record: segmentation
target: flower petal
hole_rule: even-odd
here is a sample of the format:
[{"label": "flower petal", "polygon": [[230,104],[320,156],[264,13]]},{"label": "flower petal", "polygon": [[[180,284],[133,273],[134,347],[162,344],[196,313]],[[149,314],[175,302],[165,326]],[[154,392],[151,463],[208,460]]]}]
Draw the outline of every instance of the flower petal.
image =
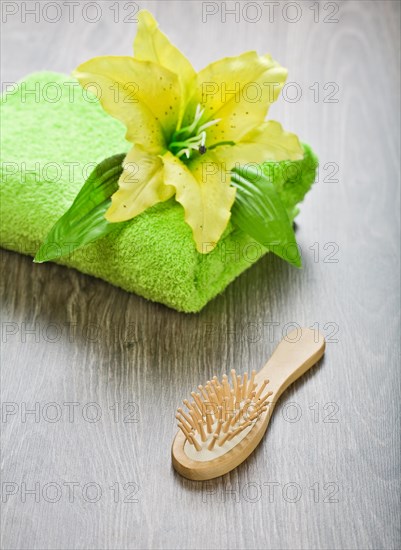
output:
[{"label": "flower petal", "polygon": [[126,56],[105,56],[94,58],[80,65],[73,73],[81,85],[96,93],[102,106],[109,114],[123,122],[127,128],[126,140],[141,144],[150,151],[160,152],[161,148],[165,147],[176,128],[180,101],[180,89],[177,75],[155,63],[142,61]]},{"label": "flower petal", "polygon": [[172,44],[166,35],[159,30],[157,22],[149,11],[145,10],[141,10],[138,15],[138,28],[134,43],[134,55],[136,59],[155,62],[159,64],[178,75],[181,89],[181,102],[178,125],[180,124],[186,104],[192,92],[196,74],[190,62],[179,49]]},{"label": "flower petal", "polygon": [[207,145],[222,141],[237,141],[254,127],[262,123],[267,113],[269,107],[278,97],[287,76],[287,71],[272,59],[270,55],[260,56],[252,50],[236,57],[225,58],[209,65],[198,74],[197,81],[197,92],[191,100],[191,107],[192,111],[199,102],[205,109],[204,122],[221,118],[221,121],[207,129]]},{"label": "flower petal", "polygon": [[226,170],[230,170],[235,167],[244,166],[249,163],[259,163],[267,161],[301,160],[304,155],[302,147],[298,137],[294,134],[286,131],[282,128],[281,124],[275,121],[267,121],[256,128],[244,136],[241,141],[233,146],[222,146],[215,149],[216,155],[220,161],[224,163]]},{"label": "flower petal", "polygon": [[165,185],[163,179],[163,164],[159,156],[155,155],[149,153],[139,146],[134,146],[128,153],[123,164],[124,170],[120,177],[118,190],[112,197],[112,203],[105,215],[106,219],[111,222],[116,222],[128,220],[136,216],[155,204],[166,200],[173,196],[175,191],[173,187]]},{"label": "flower petal", "polygon": [[166,184],[175,188],[176,200],[184,207],[186,223],[191,227],[198,252],[206,253],[216,246],[230,219],[230,210],[235,198],[235,190],[230,184],[230,174],[225,173],[213,152],[200,156],[187,166],[168,151],[162,158],[164,165],[164,180]]}]

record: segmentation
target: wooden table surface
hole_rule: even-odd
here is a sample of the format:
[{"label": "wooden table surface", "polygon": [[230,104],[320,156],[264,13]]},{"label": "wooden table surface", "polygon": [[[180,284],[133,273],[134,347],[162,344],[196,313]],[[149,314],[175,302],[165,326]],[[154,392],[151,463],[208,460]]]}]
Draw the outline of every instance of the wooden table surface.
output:
[{"label": "wooden table surface", "polygon": [[[320,158],[320,179],[302,206],[296,234],[303,251],[304,270],[296,270],[272,255],[262,258],[197,315],[183,315],[56,264],[33,265],[30,258],[6,251],[2,255],[2,549],[195,549],[256,548],[289,549],[395,549],[401,547],[399,500],[400,465],[399,410],[399,45],[400,2],[387,1],[319,2],[300,1],[268,7],[266,2],[225,3],[238,14],[225,14],[221,2],[97,2],[78,5],[72,24],[64,2],[59,22],[53,3],[39,2],[36,17],[23,12],[23,2],[4,2],[2,47],[3,82],[12,82],[35,70],[71,71],[79,62],[100,54],[129,54],[136,26],[132,20],[137,6],[151,8],[164,30],[198,68],[215,59],[250,49],[269,52],[290,70],[286,95],[271,109],[271,115],[314,146]],[[262,444],[246,462],[230,474],[210,482],[190,482],[178,476],[171,467],[170,448],[175,429],[174,409],[194,386],[233,367],[242,372],[261,367],[290,326],[318,327],[328,339],[325,359],[282,396]]]}]

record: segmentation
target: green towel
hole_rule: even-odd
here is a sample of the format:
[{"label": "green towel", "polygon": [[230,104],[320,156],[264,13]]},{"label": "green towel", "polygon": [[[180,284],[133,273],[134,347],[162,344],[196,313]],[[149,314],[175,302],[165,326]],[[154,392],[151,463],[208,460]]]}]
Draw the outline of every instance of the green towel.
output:
[{"label": "green towel", "polygon": [[[57,73],[44,72],[31,75],[3,95],[1,105],[2,128],[1,215],[0,243],[2,247],[33,256],[54,223],[67,210],[95,164],[114,154],[128,151],[131,145],[124,139],[125,127],[103,111],[98,101],[84,92],[75,80]],[[184,222],[183,208],[172,198],[167,202],[156,205],[104,238],[73,253],[57,262],[108,281],[126,290],[185,312],[196,312],[267,251],[242,232],[229,225],[215,250],[205,256],[196,251],[190,228]],[[274,170],[273,181],[292,218],[296,212],[295,205],[300,202],[314,181],[317,159],[309,147],[304,145],[305,155],[296,176],[286,174],[284,170]],[[264,170],[273,165],[265,164]],[[33,272],[38,268],[32,263]]]}]

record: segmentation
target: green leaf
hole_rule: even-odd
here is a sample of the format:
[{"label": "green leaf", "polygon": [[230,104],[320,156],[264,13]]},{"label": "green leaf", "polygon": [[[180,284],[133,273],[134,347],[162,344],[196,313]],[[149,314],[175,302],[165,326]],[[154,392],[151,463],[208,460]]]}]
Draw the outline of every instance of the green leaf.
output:
[{"label": "green leaf", "polygon": [[118,188],[118,180],[123,170],[122,163],[126,153],[115,155],[104,160],[97,165],[84,184],[71,206],[53,227],[42,244],[33,261],[39,263],[56,259],[71,253],[77,249],[104,236],[122,226],[126,222],[116,223],[110,223],[103,217],[110,204],[112,195]]},{"label": "green leaf", "polygon": [[262,170],[254,167],[232,169],[231,182],[237,189],[235,201],[231,211],[233,223],[273,253],[297,267],[301,267],[301,258],[291,223],[286,209],[272,183]]}]

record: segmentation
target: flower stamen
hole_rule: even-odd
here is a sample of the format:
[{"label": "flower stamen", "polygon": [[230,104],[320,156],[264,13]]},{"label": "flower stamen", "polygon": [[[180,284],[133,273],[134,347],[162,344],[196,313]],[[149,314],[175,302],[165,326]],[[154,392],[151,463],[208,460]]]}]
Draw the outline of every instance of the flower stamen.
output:
[{"label": "flower stamen", "polygon": [[188,159],[190,158],[194,151],[200,154],[205,154],[207,150],[206,145],[206,137],[207,139],[206,129],[211,126],[218,123],[221,119],[217,119],[209,121],[203,124],[199,124],[205,111],[198,103],[192,123],[174,132],[172,139],[169,145],[169,149],[173,154],[179,158],[184,156]]}]

